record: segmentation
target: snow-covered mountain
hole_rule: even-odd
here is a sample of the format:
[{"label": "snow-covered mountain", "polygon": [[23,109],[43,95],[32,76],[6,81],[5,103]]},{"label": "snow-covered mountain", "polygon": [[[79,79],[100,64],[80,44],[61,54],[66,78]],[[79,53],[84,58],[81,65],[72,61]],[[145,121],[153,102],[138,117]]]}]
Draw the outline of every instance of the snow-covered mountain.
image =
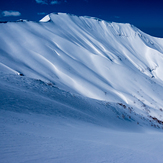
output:
[{"label": "snow-covered mountain", "polygon": [[[51,13],[38,22],[27,21],[0,23],[0,112],[1,119],[0,128],[3,132],[0,135],[1,140],[0,157],[4,162],[10,162],[14,159],[18,162],[105,162],[131,162],[132,156],[135,160],[132,162],[152,162],[157,158],[160,163],[163,157],[159,151],[155,152],[154,148],[163,149],[159,145],[161,140],[163,141],[161,134],[154,134],[157,139],[153,140],[153,136],[149,134],[143,134],[144,139],[139,133],[153,131],[155,126],[160,131],[163,127],[163,39],[153,37],[146,34],[130,24],[110,23],[96,18],[86,17],[80,17],[72,15],[60,13],[56,14]],[[43,141],[47,143],[44,145],[50,148],[50,153],[39,143]],[[119,147],[115,145],[119,138],[119,133],[122,139],[119,143]],[[111,156],[108,156],[109,145],[112,146]],[[142,149],[147,151],[145,155],[142,153]],[[15,153],[11,154],[9,152],[15,149]],[[140,146],[142,142],[145,142],[144,146]],[[138,145],[132,142],[138,141]],[[27,146],[32,143],[35,144],[32,146]],[[33,156],[32,151],[37,152]],[[77,147],[78,151],[73,154]],[[55,147],[51,146],[52,141]],[[53,157],[53,152],[57,153]],[[27,154],[31,157],[27,159]],[[149,146],[153,149],[148,150]],[[111,139],[107,139],[110,135]],[[98,150],[102,148],[101,152]]]}]

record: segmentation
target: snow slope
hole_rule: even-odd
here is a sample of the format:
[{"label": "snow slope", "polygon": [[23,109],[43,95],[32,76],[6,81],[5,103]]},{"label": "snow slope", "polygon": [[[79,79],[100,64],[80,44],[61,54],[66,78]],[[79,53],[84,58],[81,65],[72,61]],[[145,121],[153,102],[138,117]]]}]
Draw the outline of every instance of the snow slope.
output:
[{"label": "snow slope", "polygon": [[158,125],[154,122],[152,123],[131,111],[120,106],[120,105],[113,103],[107,103],[80,96],[74,95],[59,89],[55,86],[44,82],[26,77],[11,75],[12,74],[6,75],[2,73],[0,76],[0,102],[1,106],[0,111],[0,159],[2,163],[16,162],[20,163],[24,162],[29,163],[47,163],[74,163],[78,162],[83,163],[99,163],[103,162],[128,163],[151,163],[155,162],[160,163],[162,162],[163,139],[162,134],[159,130],[155,130],[150,125]]},{"label": "snow slope", "polygon": [[[95,99],[113,102],[119,102],[136,107],[140,110],[150,110],[148,114],[157,118],[163,120],[161,111],[159,109],[163,108],[162,99],[163,95],[162,78],[163,60],[162,56],[163,50],[163,39],[155,38],[144,33],[129,24],[110,23],[92,18],[72,16],[60,13],[58,14],[51,14],[45,17],[44,23],[28,22],[11,22],[0,25],[0,43],[0,59],[2,68],[12,72],[22,73],[26,76],[56,83],[60,88]],[[48,22],[45,21],[47,18]]]},{"label": "snow slope", "polygon": [[130,24],[110,23],[96,18],[82,17],[60,13],[48,15],[38,22],[25,21],[19,22],[9,22],[0,24],[0,131],[0,161],[5,162],[35,162],[109,162],[162,162],[162,152],[163,148],[161,144],[163,140],[162,136],[163,120],[163,77],[162,73],[163,67],[163,39],[156,38],[149,36]]}]

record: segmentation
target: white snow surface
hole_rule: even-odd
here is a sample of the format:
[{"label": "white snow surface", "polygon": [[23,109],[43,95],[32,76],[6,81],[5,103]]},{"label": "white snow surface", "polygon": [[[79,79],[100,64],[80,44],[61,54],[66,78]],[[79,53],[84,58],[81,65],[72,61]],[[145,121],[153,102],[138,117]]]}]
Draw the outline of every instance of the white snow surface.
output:
[{"label": "white snow surface", "polygon": [[163,140],[162,132],[163,126],[163,43],[163,39],[153,37],[146,34],[130,24],[110,23],[96,18],[86,17],[80,17],[63,13],[53,14],[53,13],[46,16],[39,22],[26,21],[22,22],[14,22],[0,23],[0,136],[0,162],[4,163],[13,162],[31,162],[80,163],[109,163],[113,162],[118,163],[134,163],[141,162],[145,163],[162,162]]},{"label": "white snow surface", "polygon": [[50,21],[50,15],[47,15],[41,19],[40,22],[46,22]]}]

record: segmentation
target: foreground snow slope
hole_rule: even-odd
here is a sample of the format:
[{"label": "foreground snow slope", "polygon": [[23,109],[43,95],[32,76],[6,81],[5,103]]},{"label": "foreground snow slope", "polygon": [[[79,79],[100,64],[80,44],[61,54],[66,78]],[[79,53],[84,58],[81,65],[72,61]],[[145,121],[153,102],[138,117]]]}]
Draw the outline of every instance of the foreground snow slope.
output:
[{"label": "foreground snow slope", "polygon": [[155,38],[148,35],[142,32],[135,27],[128,24],[109,23],[102,20],[98,20],[94,18],[80,17],[60,13],[58,14],[50,14],[38,23],[25,21],[26,22],[10,22],[0,24],[0,68],[4,71],[8,71],[16,73],[20,73],[32,78],[35,78],[54,83],[59,87],[65,90],[76,93],[95,99],[106,101],[124,103],[136,108],[137,112],[142,111],[147,114],[160,120],[163,120],[161,111],[163,107],[162,99],[163,95],[163,77],[162,73],[163,69],[163,39]]},{"label": "foreground snow slope", "polygon": [[163,123],[163,77],[162,73],[163,67],[163,39],[156,38],[149,36],[130,24],[109,23],[95,18],[81,17],[58,13],[60,14],[50,14],[44,18],[39,23],[29,21],[1,23],[0,26],[0,135],[0,162],[6,163],[11,162],[46,163],[44,162],[61,163],[100,163],[104,162],[127,163],[154,163],[152,162],[162,163],[163,139],[162,135]]},{"label": "foreground snow slope", "polygon": [[152,123],[131,111],[122,107],[118,104],[102,102],[97,100],[92,100],[88,98],[71,94],[68,92],[62,91],[55,86],[42,81],[14,75],[0,74],[0,136],[0,162],[4,163],[15,162],[20,163],[24,162],[29,163],[66,163],[74,163],[78,162],[83,163],[99,163],[104,162],[108,163],[112,162],[119,163],[138,163],[154,163],[152,162],[162,163],[163,139],[161,130],[151,128],[151,125],[158,125],[153,123]]}]

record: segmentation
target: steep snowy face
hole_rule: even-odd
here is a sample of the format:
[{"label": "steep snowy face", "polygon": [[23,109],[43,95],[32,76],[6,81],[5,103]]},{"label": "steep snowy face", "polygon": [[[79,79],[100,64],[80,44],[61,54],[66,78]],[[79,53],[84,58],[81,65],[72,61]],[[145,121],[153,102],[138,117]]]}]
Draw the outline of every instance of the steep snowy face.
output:
[{"label": "steep snowy face", "polygon": [[7,73],[12,73],[21,74],[33,78],[35,78],[54,83],[59,87],[73,93],[78,93],[91,98],[112,102],[117,102],[130,105],[138,112],[163,120],[163,105],[162,101],[163,93],[163,39],[156,38],[149,36],[130,24],[110,23],[95,18],[85,17],[80,17],[60,13],[56,14],[50,14],[44,18],[39,23],[35,22],[16,22],[0,23],[0,71]]},{"label": "steep snowy face", "polygon": [[50,21],[50,15],[47,15],[41,19],[40,22],[46,22]]}]

